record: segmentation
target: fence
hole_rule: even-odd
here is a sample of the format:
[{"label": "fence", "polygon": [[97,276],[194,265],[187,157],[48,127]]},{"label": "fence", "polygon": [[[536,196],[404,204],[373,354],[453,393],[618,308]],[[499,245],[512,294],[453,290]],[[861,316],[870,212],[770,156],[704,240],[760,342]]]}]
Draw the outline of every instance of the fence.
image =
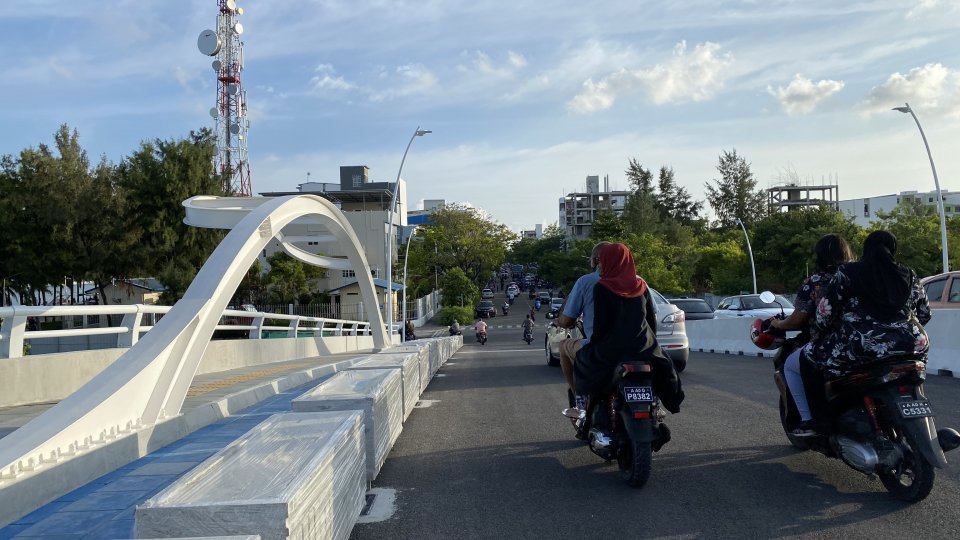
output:
[{"label": "fence", "polygon": [[[107,343],[107,347],[130,348],[139,340],[141,335],[153,328],[156,320],[170,310],[170,306],[145,305],[140,304],[115,306],[20,306],[0,308],[0,358],[18,358],[24,356],[24,345],[37,340],[49,341],[49,338],[86,338],[89,345],[97,336],[102,336],[99,343]],[[285,333],[285,337],[320,336],[371,335],[370,322],[257,311],[224,310],[220,323],[214,329],[218,331],[244,331],[249,339],[262,339],[267,337],[264,332]],[[109,326],[91,326],[75,327],[74,323],[85,322],[87,318],[120,315],[119,322]],[[60,328],[43,330],[30,321],[37,318],[59,318],[61,323]]]}]

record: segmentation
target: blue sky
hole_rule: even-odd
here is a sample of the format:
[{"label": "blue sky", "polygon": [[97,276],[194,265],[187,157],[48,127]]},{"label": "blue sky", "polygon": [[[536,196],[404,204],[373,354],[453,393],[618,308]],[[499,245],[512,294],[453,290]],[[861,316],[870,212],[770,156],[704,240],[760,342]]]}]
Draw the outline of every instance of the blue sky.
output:
[{"label": "blue sky", "polygon": [[[415,141],[402,171],[411,201],[438,198],[475,205],[515,230],[556,222],[558,197],[583,187],[587,174],[609,175],[612,188],[627,188],[624,171],[631,157],[652,169],[672,165],[678,182],[701,199],[722,151],[735,149],[749,161],[762,188],[794,174],[803,181],[838,180],[841,199],[934,188],[921,137],[910,117],[889,110],[910,101],[927,132],[943,189],[959,189],[960,159],[960,0],[880,0],[867,2],[764,0],[617,1],[373,0],[237,0],[244,12],[245,86],[250,110],[249,146],[253,192],[292,190],[305,180],[337,182],[339,165],[366,164],[375,181],[393,181],[408,139],[418,125],[435,132]],[[214,104],[215,79],[209,60],[195,48],[200,31],[216,26],[216,0],[32,0],[0,2],[0,81],[0,155],[49,142],[61,122],[77,128],[90,156],[120,160],[147,138],[179,138],[212,122],[207,112]]]}]

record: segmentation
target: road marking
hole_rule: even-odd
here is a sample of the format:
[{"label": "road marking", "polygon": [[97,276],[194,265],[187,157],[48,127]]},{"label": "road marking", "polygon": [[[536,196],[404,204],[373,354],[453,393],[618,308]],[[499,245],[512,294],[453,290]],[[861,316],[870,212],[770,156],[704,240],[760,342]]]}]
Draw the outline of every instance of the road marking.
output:
[{"label": "road marking", "polygon": [[434,376],[436,378],[441,377],[445,377],[448,375],[440,373],[436,373]]},{"label": "road marking", "polygon": [[419,400],[415,406],[415,408],[428,408],[441,401],[442,400]]},{"label": "road marking", "polygon": [[359,517],[356,523],[372,523],[385,521],[393,516],[396,510],[396,490],[389,488],[373,488],[367,492],[367,495],[374,495],[373,503],[366,514]]}]

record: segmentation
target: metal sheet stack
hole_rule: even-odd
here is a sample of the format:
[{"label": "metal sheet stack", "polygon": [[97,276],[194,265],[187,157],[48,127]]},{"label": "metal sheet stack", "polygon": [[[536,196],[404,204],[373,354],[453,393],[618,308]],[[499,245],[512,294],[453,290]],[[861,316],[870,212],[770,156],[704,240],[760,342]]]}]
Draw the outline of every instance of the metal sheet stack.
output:
[{"label": "metal sheet stack", "polygon": [[385,349],[377,354],[388,354],[416,352],[418,355],[420,367],[421,387],[421,394],[428,386],[435,372],[432,368],[430,360],[430,350],[427,344],[427,340],[415,340],[401,345],[392,347]]},{"label": "metal sheet stack", "polygon": [[417,352],[406,352],[404,353],[382,353],[374,355],[351,366],[348,370],[395,369],[401,371],[403,416],[403,421],[406,421],[419,399],[421,392],[420,386],[421,382],[420,373],[419,356]]},{"label": "metal sheet stack", "polygon": [[293,412],[336,411],[353,410],[362,411],[364,418],[364,437],[366,441],[367,480],[371,482],[375,479],[402,429],[403,410],[401,372],[396,369],[341,371],[312,389],[291,402]]},{"label": "metal sheet stack", "polygon": [[272,416],[208,459],[136,509],[136,534],[138,538],[182,536],[191,537],[214,535],[260,534],[261,540],[348,538],[365,502],[365,452],[362,415],[356,411],[331,413],[283,413]]}]

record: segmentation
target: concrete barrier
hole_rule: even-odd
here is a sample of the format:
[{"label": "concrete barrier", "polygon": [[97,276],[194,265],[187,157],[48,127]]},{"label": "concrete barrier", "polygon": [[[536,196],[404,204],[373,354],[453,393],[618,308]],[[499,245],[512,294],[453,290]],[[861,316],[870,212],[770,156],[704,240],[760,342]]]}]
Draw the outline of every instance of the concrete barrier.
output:
[{"label": "concrete barrier", "polygon": [[[749,338],[749,327],[753,322],[753,318],[740,318],[687,321],[686,328],[691,350],[700,352],[772,357],[776,351],[765,351],[757,348]],[[931,346],[927,366],[928,373],[951,376],[960,375],[960,310],[946,310],[934,310],[932,319],[926,327]]]}]

